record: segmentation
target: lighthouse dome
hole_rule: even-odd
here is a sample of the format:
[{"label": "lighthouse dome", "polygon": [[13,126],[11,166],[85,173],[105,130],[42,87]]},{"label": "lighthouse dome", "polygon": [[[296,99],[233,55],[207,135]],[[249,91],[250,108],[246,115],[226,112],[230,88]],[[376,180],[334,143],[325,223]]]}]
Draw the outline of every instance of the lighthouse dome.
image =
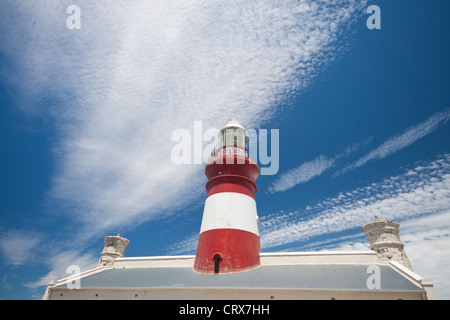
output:
[{"label": "lighthouse dome", "polygon": [[245,130],[243,126],[236,120],[232,119],[228,119],[226,124],[223,128],[222,130],[228,128],[239,128]]}]

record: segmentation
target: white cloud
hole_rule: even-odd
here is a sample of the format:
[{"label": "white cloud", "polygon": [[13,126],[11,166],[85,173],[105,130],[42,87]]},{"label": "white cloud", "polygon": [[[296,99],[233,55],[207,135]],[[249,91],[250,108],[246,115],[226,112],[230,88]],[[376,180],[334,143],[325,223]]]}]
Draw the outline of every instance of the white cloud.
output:
[{"label": "white cloud", "polygon": [[199,233],[194,233],[189,235],[182,240],[166,248],[167,252],[174,255],[179,254],[195,254],[195,252],[197,248]]},{"label": "white cloud", "polygon": [[56,254],[44,263],[52,270],[34,282],[25,284],[26,287],[34,289],[43,286],[47,286],[50,282],[67,277],[73,274],[73,270],[69,269],[68,271],[69,266],[77,266],[81,272],[95,268],[100,256],[96,257],[91,254],[84,254],[77,250],[67,250],[67,251]]},{"label": "white cloud", "polygon": [[290,170],[281,174],[279,178],[275,181],[272,184],[269,188],[269,192],[274,193],[288,190],[299,184],[308,182],[310,180],[320,175],[325,171],[331,167],[334,166],[335,162],[333,159],[329,159],[323,156],[319,156],[319,157],[310,162],[306,162],[302,164],[298,167]]},{"label": "white cloud", "polygon": [[319,176],[330,168],[334,167],[339,159],[349,156],[353,152],[366,145],[373,139],[370,137],[362,142],[353,144],[347,147],[333,158],[328,158],[322,155],[311,161],[303,163],[296,168],[291,169],[281,174],[271,185],[268,189],[269,193],[283,192],[292,188],[299,184],[305,183],[314,178]]},{"label": "white cloud", "polygon": [[37,257],[36,248],[39,246],[43,239],[43,235],[39,233],[30,231],[25,232],[21,230],[10,230],[0,234],[0,251],[6,263],[16,266],[33,263]]},{"label": "white cloud", "polygon": [[58,1],[21,2],[3,5],[1,19],[8,32],[1,35],[0,49],[15,71],[10,80],[24,96],[20,106],[27,113],[48,116],[54,121],[58,136],[53,149],[57,166],[49,195],[55,205],[61,204],[74,213],[71,217],[85,227],[82,232],[84,240],[107,229],[125,226],[173,212],[196,196],[191,190],[202,190],[203,179],[202,166],[176,166],[170,162],[171,132],[178,127],[192,130],[194,120],[202,120],[205,127],[221,127],[229,116],[235,118],[248,127],[256,126],[277,113],[277,106],[293,92],[304,89],[321,68],[335,58],[341,47],[337,42],[350,24],[362,14],[363,1],[333,1],[231,2],[227,1],[151,2],[143,1],[80,1],[81,15],[81,30],[66,29],[66,9],[69,4]]},{"label": "white cloud", "polygon": [[335,176],[348,172],[361,166],[372,160],[384,158],[412,144],[422,138],[435,131],[441,125],[446,124],[450,117],[450,108],[448,108],[443,111],[435,114],[423,122],[415,126],[410,127],[400,134],[397,135],[390,138],[375,149],[354,163],[345,167],[341,170],[337,171],[334,175]]}]

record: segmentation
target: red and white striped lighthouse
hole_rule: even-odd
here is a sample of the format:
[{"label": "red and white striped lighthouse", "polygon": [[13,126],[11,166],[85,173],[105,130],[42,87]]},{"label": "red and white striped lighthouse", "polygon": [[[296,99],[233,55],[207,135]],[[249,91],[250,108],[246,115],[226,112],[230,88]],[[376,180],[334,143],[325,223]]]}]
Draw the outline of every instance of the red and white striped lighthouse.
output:
[{"label": "red and white striped lighthouse", "polygon": [[212,156],[206,166],[205,171],[208,181],[206,185],[207,193],[204,209],[202,222],[194,266],[194,270],[200,273],[229,273],[243,271],[254,268],[260,265],[260,240],[258,228],[258,220],[255,196],[257,188],[255,182],[259,175],[259,169],[256,162],[252,161],[248,156],[248,145],[249,137],[247,131],[237,122],[229,119],[227,123],[219,133],[219,139]]}]

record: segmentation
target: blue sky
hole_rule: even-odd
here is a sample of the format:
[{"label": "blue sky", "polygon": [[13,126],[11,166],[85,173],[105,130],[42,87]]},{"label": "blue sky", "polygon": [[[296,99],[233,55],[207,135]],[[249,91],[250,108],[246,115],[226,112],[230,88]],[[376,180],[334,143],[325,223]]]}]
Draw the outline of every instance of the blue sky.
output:
[{"label": "blue sky", "polygon": [[[263,251],[368,250],[368,241],[360,228],[376,216],[401,223],[401,236],[415,271],[434,282],[439,298],[450,298],[449,246],[450,238],[450,66],[449,1],[271,1],[257,3],[217,1],[202,2],[162,1],[54,1],[1,1],[0,26],[0,299],[40,299],[49,280],[65,277],[67,266],[75,264],[85,270],[96,266],[105,236],[119,233],[130,240],[126,256],[194,254],[205,200],[204,164],[176,165],[171,162],[171,133],[179,127],[193,131],[194,121],[202,121],[204,128],[221,128],[229,117],[240,121],[246,128],[279,130],[279,172],[275,175],[260,176],[256,195]],[[366,8],[373,3],[381,8],[381,30],[368,30]],[[67,29],[67,6],[74,4],[81,8],[81,29]]]}]

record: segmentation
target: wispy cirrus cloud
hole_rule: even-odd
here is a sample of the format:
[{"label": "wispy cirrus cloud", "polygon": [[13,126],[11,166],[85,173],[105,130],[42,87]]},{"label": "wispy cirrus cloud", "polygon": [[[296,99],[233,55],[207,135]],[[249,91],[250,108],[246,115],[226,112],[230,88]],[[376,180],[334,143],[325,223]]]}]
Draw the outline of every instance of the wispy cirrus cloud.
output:
[{"label": "wispy cirrus cloud", "polygon": [[334,59],[342,47],[337,41],[361,14],[365,1],[347,1],[213,2],[192,1],[188,4],[181,2],[115,1],[81,1],[81,30],[67,30],[65,23],[68,16],[65,11],[70,1],[22,2],[2,6],[1,24],[9,25],[7,33],[2,33],[0,49],[16,73],[10,75],[9,83],[15,84],[17,91],[26,92],[22,107],[26,113],[47,115],[54,121],[57,132],[54,143],[56,167],[49,196],[52,201],[76,208],[75,220],[85,226],[84,235],[164,215],[177,203],[181,205],[193,197],[191,190],[201,190],[202,176],[200,166],[176,166],[170,162],[170,134],[176,128],[192,129],[194,120],[202,120],[205,126],[221,127],[228,117],[238,118],[243,125],[253,127],[268,119],[277,112],[280,102],[288,98],[290,93],[301,91],[327,63]]},{"label": "wispy cirrus cloud", "polygon": [[199,233],[194,233],[189,235],[182,240],[178,242],[173,244],[166,248],[166,251],[170,253],[171,254],[195,254],[197,248]]},{"label": "wispy cirrus cloud", "polygon": [[277,113],[282,102],[286,102],[292,94],[303,91],[320,71],[336,58],[346,45],[345,34],[362,14],[366,1],[353,0],[337,1],[319,0],[262,2],[196,1],[151,2],[147,1],[78,1],[81,11],[81,30],[66,29],[66,10],[72,1],[49,1],[23,1],[3,4],[0,16],[0,29],[8,31],[0,33],[0,51],[4,60],[1,82],[7,84],[15,94],[17,105],[25,114],[46,117],[54,124],[53,150],[55,165],[47,198],[52,207],[70,221],[70,229],[79,232],[60,232],[65,236],[78,238],[61,242],[80,243],[80,250],[92,237],[148,220],[171,214],[201,193],[203,182],[202,166],[177,166],[170,162],[171,147],[170,138],[173,129],[184,128],[193,131],[193,121],[202,119],[204,127],[220,128],[228,117],[238,119],[245,127],[256,127]]},{"label": "wispy cirrus cloud", "polygon": [[81,253],[77,250],[67,250],[50,257],[49,259],[44,262],[52,270],[44,276],[38,279],[37,281],[25,284],[26,287],[34,289],[39,287],[48,285],[52,281],[63,278],[63,277],[67,277],[73,274],[73,270],[68,269],[69,266],[75,266],[81,270],[87,270],[95,267],[99,257],[90,253]]},{"label": "wispy cirrus cloud", "polygon": [[[392,137],[354,163],[343,168],[337,171],[333,174],[333,178],[357,168],[372,160],[381,159],[386,157],[410,145],[438,129],[440,125],[445,125],[450,118],[450,107],[442,111],[437,113],[421,123],[415,126],[410,127],[403,132]],[[268,189],[269,193],[283,192],[292,188],[299,184],[305,183],[320,175],[329,169],[336,166],[339,159],[343,158],[356,151],[362,146],[366,145],[373,139],[371,137],[365,141],[348,147],[342,152],[332,158],[328,158],[322,155],[311,161],[302,164],[296,168],[288,170],[280,175],[272,184]]]},{"label": "wispy cirrus cloud", "polygon": [[338,171],[334,175],[334,177],[360,167],[373,160],[384,158],[400,150],[405,148],[438,129],[442,125],[446,124],[450,118],[450,108],[446,108],[446,109],[433,115],[425,121],[418,124],[407,129],[403,132],[392,137],[387,140],[378,147],[367,154],[354,163]]},{"label": "wispy cirrus cloud", "polygon": [[305,162],[298,167],[287,171],[281,174],[279,178],[274,182],[272,184],[267,190],[271,193],[282,192],[288,190],[301,183],[305,183],[318,176],[331,167],[335,165],[335,160],[327,158],[321,155],[317,158],[309,162]]},{"label": "wispy cirrus cloud", "polygon": [[0,233],[0,253],[6,263],[15,266],[19,266],[28,263],[38,257],[38,252],[36,249],[41,243],[44,238],[44,234],[37,232],[19,230],[11,230],[13,229]]},{"label": "wispy cirrus cloud", "polygon": [[348,146],[341,152],[332,158],[329,158],[322,155],[311,161],[305,162],[297,167],[282,173],[271,185],[268,189],[269,193],[283,192],[292,188],[299,184],[305,183],[319,176],[326,171],[336,165],[339,159],[349,156],[352,153],[367,145],[372,139],[372,137],[370,137],[362,142],[353,144]]}]

